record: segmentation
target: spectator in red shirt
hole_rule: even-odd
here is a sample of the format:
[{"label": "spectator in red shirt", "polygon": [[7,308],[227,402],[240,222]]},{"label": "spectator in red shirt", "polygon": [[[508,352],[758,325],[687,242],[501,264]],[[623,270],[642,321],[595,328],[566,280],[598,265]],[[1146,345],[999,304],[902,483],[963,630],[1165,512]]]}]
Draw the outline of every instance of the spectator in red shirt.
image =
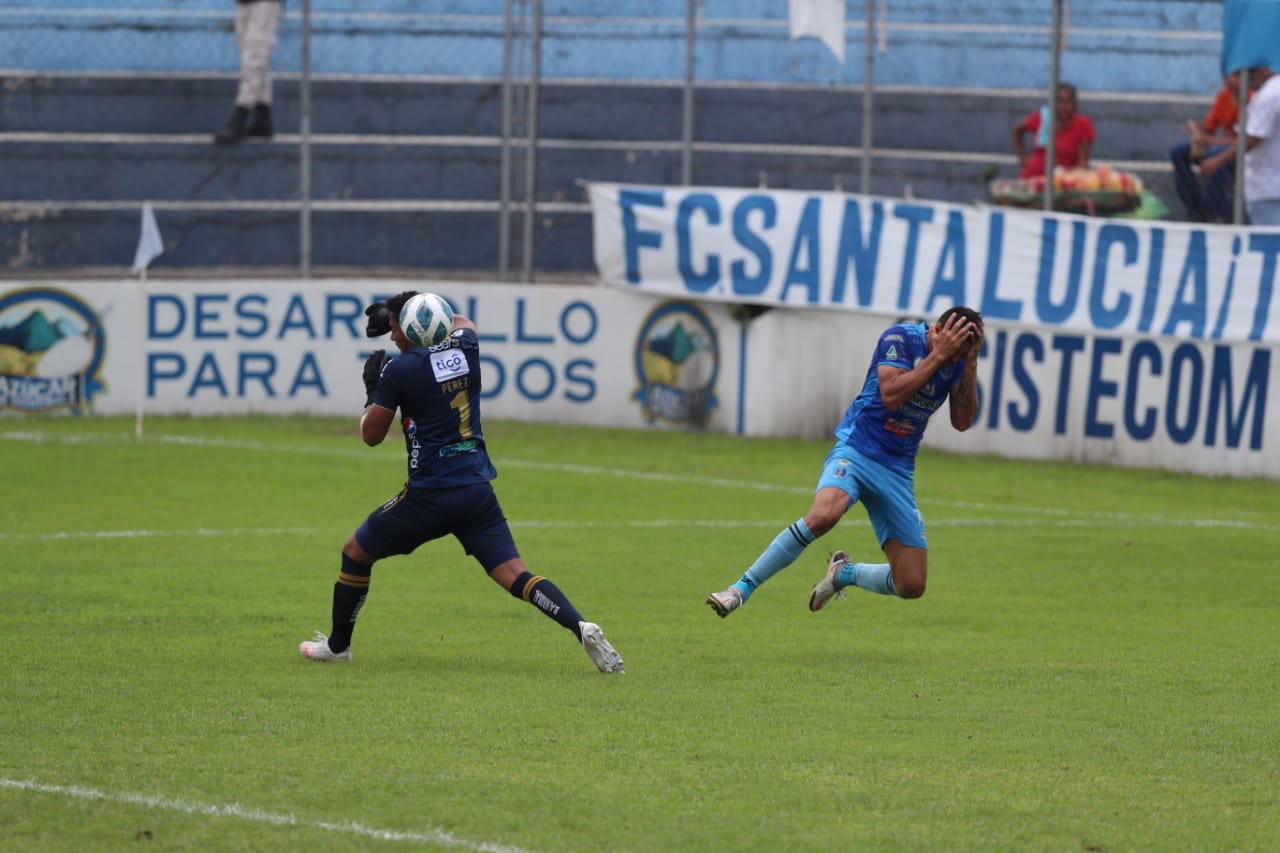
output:
[{"label": "spectator in red shirt", "polygon": [[[1055,151],[1055,167],[1088,169],[1090,148],[1097,135],[1091,118],[1077,112],[1077,93],[1074,85],[1063,83],[1057,87],[1055,118],[1056,128]],[[1021,169],[1019,177],[1025,178],[1045,175],[1046,156],[1044,135],[1041,131],[1042,111],[1038,110],[1029,114],[1013,126],[1013,144]],[[1032,153],[1027,156],[1024,135],[1029,132],[1033,135]]]},{"label": "spectator in red shirt", "polygon": [[1184,124],[1189,139],[1171,147],[1169,154],[1174,170],[1176,191],[1185,208],[1187,220],[1202,222],[1232,222],[1234,214],[1233,195],[1235,164],[1233,159],[1211,175],[1197,175],[1195,167],[1204,159],[1236,145],[1238,113],[1239,72],[1233,72],[1224,78],[1224,84],[1201,122],[1189,121]]}]

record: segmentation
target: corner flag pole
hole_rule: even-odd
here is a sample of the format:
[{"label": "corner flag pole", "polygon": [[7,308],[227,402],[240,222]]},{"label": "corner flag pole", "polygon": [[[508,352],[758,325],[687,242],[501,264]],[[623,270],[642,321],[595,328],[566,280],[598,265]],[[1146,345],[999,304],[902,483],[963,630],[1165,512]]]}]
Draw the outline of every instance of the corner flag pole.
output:
[{"label": "corner flag pole", "polygon": [[143,422],[144,418],[143,409],[146,376],[145,349],[147,302],[146,280],[148,271],[144,265],[139,275],[139,319],[140,325],[136,336],[137,344],[138,369],[135,417],[135,438],[141,440],[143,436]]},{"label": "corner flag pole", "polygon": [[141,440],[143,433],[143,406],[147,372],[145,362],[145,348],[148,314],[146,280],[149,265],[155,257],[163,254],[164,248],[151,202],[147,201],[142,206],[140,232],[132,270],[139,274],[139,327],[137,331],[138,381],[135,416],[135,437]]}]

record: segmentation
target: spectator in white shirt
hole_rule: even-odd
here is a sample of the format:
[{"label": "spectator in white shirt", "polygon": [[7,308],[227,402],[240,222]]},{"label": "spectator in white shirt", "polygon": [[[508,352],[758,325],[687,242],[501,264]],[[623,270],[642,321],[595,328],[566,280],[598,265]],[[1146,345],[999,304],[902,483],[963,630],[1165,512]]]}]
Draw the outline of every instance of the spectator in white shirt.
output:
[{"label": "spectator in white shirt", "polygon": [[[1255,226],[1280,226],[1280,77],[1267,67],[1250,68],[1249,86],[1254,92],[1246,109],[1244,190],[1250,222]],[[1209,176],[1232,161],[1236,155],[1236,148],[1232,147],[1201,162],[1202,175]]]}]

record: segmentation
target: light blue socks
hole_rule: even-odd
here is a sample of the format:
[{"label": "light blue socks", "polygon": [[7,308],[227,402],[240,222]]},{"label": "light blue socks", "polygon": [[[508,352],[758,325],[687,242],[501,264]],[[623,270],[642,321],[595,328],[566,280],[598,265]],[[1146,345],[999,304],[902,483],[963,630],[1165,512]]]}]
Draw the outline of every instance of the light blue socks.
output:
[{"label": "light blue socks", "polygon": [[738,589],[745,602],[756,589],[771,577],[794,562],[815,539],[802,518],[791,525],[779,534],[733,587]]},{"label": "light blue socks", "polygon": [[838,572],[836,580],[841,587],[854,586],[876,593],[884,595],[897,595],[897,591],[894,585],[889,563],[872,564],[860,563],[848,563]]},{"label": "light blue socks", "polygon": [[[793,563],[815,539],[802,518],[781,532],[733,586],[741,593],[744,603],[755,590],[773,576]],[[889,563],[848,563],[837,574],[836,580],[841,587],[854,586],[879,594],[897,596]]]}]

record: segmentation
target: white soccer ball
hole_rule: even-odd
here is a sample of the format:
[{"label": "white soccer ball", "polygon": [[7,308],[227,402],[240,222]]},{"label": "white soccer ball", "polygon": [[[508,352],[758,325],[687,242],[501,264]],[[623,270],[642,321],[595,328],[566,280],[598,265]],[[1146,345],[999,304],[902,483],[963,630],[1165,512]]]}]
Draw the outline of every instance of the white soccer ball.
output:
[{"label": "white soccer ball", "polygon": [[450,335],[453,325],[453,312],[448,302],[438,295],[431,293],[419,293],[409,299],[402,308],[399,319],[403,332],[410,342],[418,346],[430,347],[441,343]]}]

